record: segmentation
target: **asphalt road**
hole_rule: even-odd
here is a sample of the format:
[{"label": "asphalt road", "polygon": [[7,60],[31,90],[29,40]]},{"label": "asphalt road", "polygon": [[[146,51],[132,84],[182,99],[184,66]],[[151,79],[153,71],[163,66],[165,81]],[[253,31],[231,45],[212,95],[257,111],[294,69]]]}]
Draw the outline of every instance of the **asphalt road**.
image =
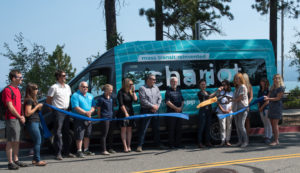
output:
[{"label": "asphalt road", "polygon": [[[300,133],[285,133],[280,136],[280,146],[271,147],[261,143],[260,138],[256,137],[254,141],[250,139],[250,144],[247,148],[229,147],[222,148],[218,147],[206,149],[199,149],[193,144],[188,145],[186,149],[172,150],[162,150],[146,149],[141,153],[134,152],[128,153],[124,153],[120,152],[106,156],[100,155],[96,152],[97,156],[92,156],[81,159],[77,158],[66,158],[62,161],[54,160],[51,154],[42,155],[42,159],[46,160],[49,164],[45,167],[37,167],[31,166],[26,168],[22,168],[15,172],[41,173],[45,172],[50,173],[58,173],[62,172],[67,173],[97,172],[106,173],[118,173],[141,172],[184,172],[191,173],[212,171],[220,173],[220,169],[230,169],[236,172],[248,173],[279,172],[290,173],[300,172]],[[0,169],[1,173],[10,172],[7,168],[7,163],[4,151],[0,151]],[[27,163],[31,163],[32,156],[26,156],[29,150],[22,150],[20,154],[21,160]],[[92,149],[96,151],[97,147]]]}]

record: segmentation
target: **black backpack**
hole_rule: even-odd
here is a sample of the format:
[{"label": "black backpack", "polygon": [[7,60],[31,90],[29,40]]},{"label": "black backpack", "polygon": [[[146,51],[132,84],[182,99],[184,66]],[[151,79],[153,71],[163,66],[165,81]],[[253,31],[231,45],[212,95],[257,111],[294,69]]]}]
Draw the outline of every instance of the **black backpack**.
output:
[{"label": "black backpack", "polygon": [[9,88],[10,89],[12,98],[15,96],[14,92],[12,90],[9,86],[7,86],[1,91],[0,96],[0,120],[5,120],[5,115],[7,108],[4,103],[2,99],[3,92],[5,88]]}]

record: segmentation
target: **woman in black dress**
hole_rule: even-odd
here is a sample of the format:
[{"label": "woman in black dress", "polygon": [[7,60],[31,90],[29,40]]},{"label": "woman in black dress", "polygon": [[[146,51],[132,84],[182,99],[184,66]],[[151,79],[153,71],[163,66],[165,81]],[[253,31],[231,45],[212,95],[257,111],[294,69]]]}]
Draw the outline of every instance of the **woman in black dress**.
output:
[{"label": "woman in black dress", "polygon": [[284,92],[284,84],[280,74],[275,74],[273,78],[273,85],[272,85],[269,93],[267,97],[266,95],[264,101],[269,101],[269,110],[268,117],[270,118],[273,134],[274,132],[274,140],[273,142],[268,145],[270,145],[274,146],[279,144],[279,139],[278,141],[279,135],[279,130],[278,123],[279,121],[282,117],[282,99]]},{"label": "woman in black dress", "polygon": [[[117,98],[118,98],[119,105],[118,118],[122,118],[127,117],[134,115],[134,113],[132,103],[133,101],[137,101],[137,97],[135,92],[135,88],[133,83],[131,79],[127,78],[125,78],[122,83],[122,88],[119,90]],[[130,148],[131,143],[132,133],[132,128],[135,124],[134,120],[123,120],[118,122],[121,128],[121,137],[124,149],[124,152],[130,152],[131,150],[131,146]]]}]

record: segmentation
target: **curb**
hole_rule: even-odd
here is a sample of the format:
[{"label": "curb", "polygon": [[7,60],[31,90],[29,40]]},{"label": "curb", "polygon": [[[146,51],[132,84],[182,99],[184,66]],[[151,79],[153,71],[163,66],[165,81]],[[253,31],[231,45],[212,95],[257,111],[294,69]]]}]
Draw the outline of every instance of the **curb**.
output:
[{"label": "curb", "polygon": [[[283,133],[296,132],[300,132],[300,126],[279,126],[279,133]],[[263,135],[264,133],[264,128],[251,128],[250,133],[250,135]]]}]

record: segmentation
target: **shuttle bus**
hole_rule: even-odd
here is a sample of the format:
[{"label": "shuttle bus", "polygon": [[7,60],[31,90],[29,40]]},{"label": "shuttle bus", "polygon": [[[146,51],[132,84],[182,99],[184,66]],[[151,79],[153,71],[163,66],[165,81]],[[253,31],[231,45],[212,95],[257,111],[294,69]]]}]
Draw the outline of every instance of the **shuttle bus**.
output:
[{"label": "shuttle bus", "polygon": [[[190,120],[186,121],[183,128],[183,133],[191,134],[196,133],[196,121],[194,121],[198,113],[196,107],[199,103],[197,95],[199,88],[198,82],[202,79],[207,80],[207,90],[213,92],[220,86],[222,81],[226,79],[232,83],[234,75],[239,72],[247,73],[253,86],[254,100],[259,89],[259,82],[261,78],[265,77],[272,83],[272,77],[276,72],[275,60],[272,46],[270,40],[177,40],[175,41],[140,41],[125,43],[109,50],[98,58],[69,82],[72,92],[76,91],[80,82],[86,80],[89,84],[89,90],[96,98],[103,93],[101,88],[105,83],[113,84],[115,93],[122,88],[122,79],[127,77],[131,78],[135,84],[135,88],[138,95],[139,87],[145,84],[145,76],[150,73],[156,75],[157,80],[156,84],[160,89],[163,100],[159,112],[166,112],[166,106],[164,100],[165,90],[170,84],[170,77],[175,76],[179,79],[178,84],[182,90],[184,101],[183,113],[190,115]],[[219,139],[219,126],[215,113],[211,126],[210,135],[215,142]],[[251,107],[251,127],[259,125],[261,121],[257,112],[257,106]],[[140,105],[138,100],[134,105],[135,114],[139,114]],[[95,134],[100,133],[96,125],[92,128]],[[164,130],[164,125],[162,125],[160,130]]]}]

